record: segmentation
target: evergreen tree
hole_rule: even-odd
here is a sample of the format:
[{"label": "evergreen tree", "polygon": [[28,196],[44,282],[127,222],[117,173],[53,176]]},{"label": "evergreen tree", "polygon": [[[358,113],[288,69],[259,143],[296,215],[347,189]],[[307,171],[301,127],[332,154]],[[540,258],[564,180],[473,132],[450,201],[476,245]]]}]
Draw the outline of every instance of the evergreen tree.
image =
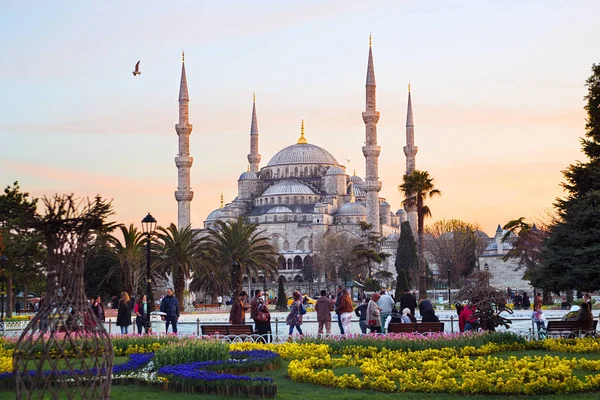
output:
[{"label": "evergreen tree", "polygon": [[[360,267],[366,268],[367,272],[367,278],[373,278],[373,271],[372,262],[379,264],[387,259],[391,255],[384,252],[380,252],[380,248],[381,248],[379,235],[372,231],[372,225],[361,220],[360,227],[362,232],[361,236],[363,240],[354,246],[353,252],[358,262]],[[354,275],[345,279],[348,280],[354,279]]]},{"label": "evergreen tree", "polygon": [[284,282],[284,278],[280,276],[279,281],[278,292],[278,296],[276,308],[279,311],[286,311],[288,310],[287,303],[287,299],[285,291]]},{"label": "evergreen tree", "polygon": [[398,298],[398,292],[400,296],[404,293],[404,289],[410,289],[411,281],[418,278],[418,257],[416,245],[409,222],[406,221],[401,224],[401,229],[396,256],[395,264],[397,275],[396,294],[396,298]]},{"label": "evergreen tree", "polygon": [[566,198],[558,199],[555,204],[560,220],[552,226],[542,254],[544,265],[534,277],[533,284],[555,291],[575,289],[584,290],[597,290],[600,286],[600,216],[600,65],[592,64],[592,75],[585,81],[589,92],[585,97],[586,102],[587,121],[585,138],[581,138],[582,150],[588,158],[587,162],[577,161],[562,172],[566,181],[562,185],[567,192]]}]

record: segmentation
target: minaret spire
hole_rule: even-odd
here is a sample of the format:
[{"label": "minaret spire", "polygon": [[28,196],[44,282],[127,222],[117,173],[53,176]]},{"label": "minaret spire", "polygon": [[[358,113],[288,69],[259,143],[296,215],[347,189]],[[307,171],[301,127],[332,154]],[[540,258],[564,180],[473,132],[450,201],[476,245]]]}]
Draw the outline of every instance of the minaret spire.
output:
[{"label": "minaret spire", "polygon": [[369,40],[369,50],[366,83],[366,110],[362,114],[363,120],[365,124],[365,132],[366,138],[365,145],[362,149],[366,160],[366,171],[365,182],[363,187],[367,194],[367,223],[372,224],[372,231],[376,233],[380,233],[379,191],[381,190],[381,182],[379,181],[378,164],[378,159],[380,152],[380,148],[377,144],[377,124],[380,114],[376,109],[376,86],[373,59],[372,50],[372,39],[370,35]]},{"label": "minaret spire", "polygon": [[182,53],[182,65],[179,96],[179,122],[175,127],[179,139],[178,143],[178,154],[175,161],[178,171],[178,185],[175,197],[178,203],[178,229],[182,229],[191,225],[191,201],[193,198],[193,193],[190,186],[190,171],[193,163],[193,159],[189,154],[189,137],[192,131],[193,127],[189,122],[188,105],[189,99],[183,50]]},{"label": "minaret spire", "polygon": [[[414,145],[414,128],[410,82],[408,88],[408,98],[406,124],[406,145],[403,149],[406,157],[406,174],[410,176],[416,168],[416,156],[418,149],[418,147]],[[414,234],[416,235],[418,219],[416,205],[410,205],[405,202],[405,209],[407,213],[407,219]]]},{"label": "minaret spire", "polygon": [[247,157],[250,164],[250,171],[258,174],[259,164],[262,156],[258,152],[258,137],[259,139],[258,127],[256,111],[256,97],[254,92],[253,94],[253,101],[252,116],[250,136],[250,152]]}]

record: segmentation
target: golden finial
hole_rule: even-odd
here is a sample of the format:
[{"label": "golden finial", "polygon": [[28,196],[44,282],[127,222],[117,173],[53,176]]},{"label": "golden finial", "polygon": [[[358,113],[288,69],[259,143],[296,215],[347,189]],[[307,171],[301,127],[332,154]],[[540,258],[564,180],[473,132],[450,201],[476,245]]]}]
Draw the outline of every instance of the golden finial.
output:
[{"label": "golden finial", "polygon": [[185,62],[185,56],[183,48],[182,51],[182,62]]},{"label": "golden finial", "polygon": [[250,165],[248,164],[247,168],[247,172],[250,172]]},{"label": "golden finial", "polygon": [[256,101],[256,96],[254,91],[253,93],[253,103],[257,102]]},{"label": "golden finial", "polygon": [[356,176],[356,170],[354,169],[353,175]]},{"label": "golden finial", "polygon": [[370,32],[369,39],[369,47],[372,47],[372,35]]},{"label": "golden finial", "polygon": [[355,185],[351,184],[350,187],[350,202],[355,202],[355,197],[353,187]]},{"label": "golden finial", "polygon": [[410,94],[411,90],[411,84],[409,80],[408,87],[408,91]]},{"label": "golden finial", "polygon": [[301,129],[301,135],[297,142],[297,144],[306,144],[308,143],[305,137],[304,136],[304,120],[302,120]]},{"label": "golden finial", "polygon": [[220,199],[220,208],[222,209],[224,206],[224,199],[223,192],[221,192]]}]

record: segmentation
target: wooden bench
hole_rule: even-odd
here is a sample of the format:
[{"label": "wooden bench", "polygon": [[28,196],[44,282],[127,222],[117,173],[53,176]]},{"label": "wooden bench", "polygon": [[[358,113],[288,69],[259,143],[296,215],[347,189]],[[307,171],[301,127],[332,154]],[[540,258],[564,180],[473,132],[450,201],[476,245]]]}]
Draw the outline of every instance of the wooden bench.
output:
[{"label": "wooden bench", "polygon": [[249,337],[254,336],[253,327],[252,325],[201,325],[202,335],[206,335],[222,337],[225,339],[233,340],[237,338],[243,340]]},{"label": "wooden bench", "polygon": [[216,308],[220,308],[222,304],[218,303],[210,303],[204,304],[206,303],[199,303],[201,304],[196,304],[194,307],[197,309],[203,309]]},{"label": "wooden bench", "polygon": [[444,323],[440,322],[418,322],[416,323],[390,323],[388,326],[388,333],[415,333],[413,332],[424,334],[436,332],[444,332]]},{"label": "wooden bench", "polygon": [[549,321],[545,329],[547,333],[551,336],[568,337],[573,337],[581,335],[595,335],[597,327],[598,321],[593,319],[591,326],[589,330],[582,330],[580,326],[578,321]]}]

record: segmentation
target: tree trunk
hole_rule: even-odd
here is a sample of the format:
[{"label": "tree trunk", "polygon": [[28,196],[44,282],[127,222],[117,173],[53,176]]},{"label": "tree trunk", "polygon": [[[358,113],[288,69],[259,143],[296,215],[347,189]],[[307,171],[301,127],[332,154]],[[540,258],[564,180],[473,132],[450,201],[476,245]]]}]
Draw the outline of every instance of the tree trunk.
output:
[{"label": "tree trunk", "polygon": [[176,275],[174,278],[174,286],[175,296],[178,300],[180,311],[182,311],[185,309],[184,300],[185,278],[185,276],[182,271],[178,270]]},{"label": "tree trunk", "polygon": [[566,300],[569,304],[573,304],[574,297],[573,294],[573,290],[567,290],[566,293]]},{"label": "tree trunk", "polygon": [[423,206],[421,201],[417,200],[418,222],[418,230],[417,234],[418,238],[417,242],[418,248],[419,276],[419,299],[427,299],[426,276],[426,269],[424,251],[424,215],[422,211]]},{"label": "tree trunk", "polygon": [[13,296],[12,283],[13,283],[12,279],[12,275],[13,274],[9,273],[6,275],[7,281],[7,285],[6,289],[7,295],[6,316],[6,318],[12,318],[13,303],[14,301]]}]

